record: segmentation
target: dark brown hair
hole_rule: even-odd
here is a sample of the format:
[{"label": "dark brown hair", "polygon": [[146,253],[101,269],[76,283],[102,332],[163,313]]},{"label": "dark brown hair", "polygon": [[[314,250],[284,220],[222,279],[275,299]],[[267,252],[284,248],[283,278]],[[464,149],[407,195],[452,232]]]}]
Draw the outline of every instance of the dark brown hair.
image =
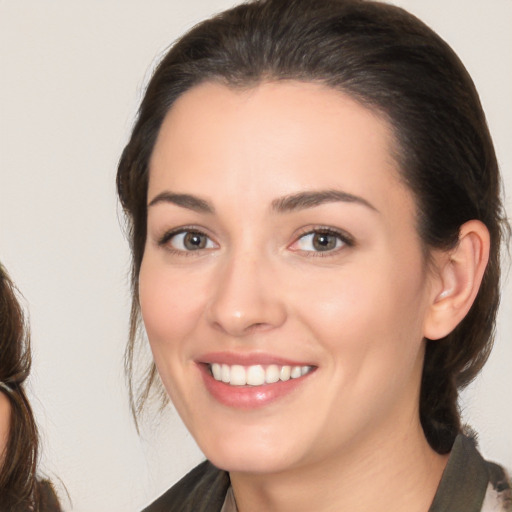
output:
[{"label": "dark brown hair", "polygon": [[17,297],[17,290],[2,265],[0,263],[0,372],[1,392],[8,397],[10,406],[10,420],[7,444],[0,460],[0,511],[27,511],[60,510],[51,486],[48,482],[38,482],[36,478],[36,470],[38,454],[38,432],[32,411],[24,389],[24,384],[30,372],[31,358],[29,332],[22,309]]},{"label": "dark brown hair", "polygon": [[175,43],[159,64],[148,86],[130,139],[120,159],[117,178],[118,193],[128,219],[128,229],[132,252],[132,302],[130,338],[126,354],[126,366],[130,381],[130,395],[133,412],[140,411],[157,376],[154,364],[138,391],[132,380],[135,341],[141,327],[138,299],[138,278],[146,237],[146,202],[149,160],[163,119],[178,97],[193,86],[206,81],[216,81],[231,87],[252,87],[263,81],[289,79],[321,83],[343,92],[384,117],[393,129],[396,141],[396,156],[403,179],[416,197],[418,229],[426,249],[455,247],[462,224],[471,219],[481,220],[489,229],[491,240],[490,260],[478,295],[468,315],[452,333],[442,340],[427,342],[420,401],[421,422],[430,445],[440,453],[448,452],[461,425],[457,403],[458,391],[472,380],[486,361],[492,345],[496,314],[499,302],[500,248],[505,221],[500,196],[500,180],[496,158],[483,111],[472,80],[453,50],[425,24],[402,9],[378,2],[358,0],[262,0],[245,3],[199,24]]},{"label": "dark brown hair", "polygon": [[31,503],[34,491],[36,466],[37,462],[38,442],[36,425],[23,385],[29,374],[31,363],[28,329],[25,324],[23,312],[16,297],[14,286],[4,269],[0,265],[0,380],[8,387],[10,391],[2,390],[9,399],[11,408],[9,434],[4,456],[4,461],[0,473],[0,502],[3,506],[1,510],[9,510],[19,504]]}]

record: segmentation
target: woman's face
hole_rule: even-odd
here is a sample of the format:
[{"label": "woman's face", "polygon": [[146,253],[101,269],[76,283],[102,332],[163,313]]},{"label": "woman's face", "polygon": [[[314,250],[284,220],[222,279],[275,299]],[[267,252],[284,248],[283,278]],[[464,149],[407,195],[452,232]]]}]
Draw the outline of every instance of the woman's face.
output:
[{"label": "woman's face", "polygon": [[151,159],[148,198],[148,234],[140,274],[140,305],[155,362],[167,391],[185,423],[207,457],[218,466],[231,471],[273,472],[325,461],[359,447],[370,448],[387,436],[399,435],[418,422],[418,396],[423,357],[423,335],[434,287],[416,230],[414,197],[401,182],[393,155],[393,139],[387,123],[340,92],[316,84],[292,82],[266,83],[242,92],[212,82],[196,86],[178,99],[165,119]]}]

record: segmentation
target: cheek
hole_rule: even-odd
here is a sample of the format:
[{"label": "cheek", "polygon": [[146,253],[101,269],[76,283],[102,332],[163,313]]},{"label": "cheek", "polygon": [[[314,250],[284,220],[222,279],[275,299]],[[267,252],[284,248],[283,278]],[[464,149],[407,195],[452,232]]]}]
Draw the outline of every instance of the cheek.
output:
[{"label": "cheek", "polygon": [[179,410],[183,410],[183,399],[186,395],[183,390],[183,384],[186,380],[186,373],[190,363],[190,343],[191,333],[197,325],[201,309],[199,304],[197,287],[194,280],[182,278],[183,273],[164,265],[155,257],[150,254],[143,260],[139,276],[139,300],[144,324],[154,361],[161,379],[169,396]]},{"label": "cheek", "polygon": [[325,418],[341,429],[349,412],[360,420],[346,425],[366,425],[378,418],[383,418],[399,404],[413,407],[421,373],[423,354],[422,331],[422,287],[420,280],[409,274],[408,280],[392,274],[373,270],[344,276],[343,280],[337,283],[332,280],[323,287],[316,287],[308,307],[302,307],[302,322],[312,330],[312,338],[323,345],[325,367],[329,373],[328,378],[332,385],[332,393],[325,394]]},{"label": "cheek", "polygon": [[[391,366],[399,366],[396,362],[408,358],[413,359],[421,345],[424,310],[425,282],[420,269],[406,269],[402,266],[381,260],[380,264],[361,265],[360,270],[354,266],[347,272],[332,272],[324,277],[317,275],[315,280],[308,282],[303,280],[301,285],[294,290],[295,302],[303,323],[309,326],[315,339],[320,340],[334,359],[352,374],[358,372],[362,365]],[[347,365],[349,357],[352,361]]]},{"label": "cheek", "polygon": [[180,343],[194,327],[200,310],[200,304],[197,287],[194,280],[188,280],[184,278],[176,279],[176,272],[161,266],[151,256],[143,260],[139,276],[139,299],[142,316],[151,347],[156,359],[160,350],[178,348]]}]

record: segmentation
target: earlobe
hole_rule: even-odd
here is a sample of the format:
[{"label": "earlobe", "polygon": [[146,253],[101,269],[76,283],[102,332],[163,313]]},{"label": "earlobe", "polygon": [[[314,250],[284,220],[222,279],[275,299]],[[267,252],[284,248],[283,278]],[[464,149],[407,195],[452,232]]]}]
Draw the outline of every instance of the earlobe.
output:
[{"label": "earlobe", "polygon": [[459,240],[456,248],[440,253],[436,258],[437,274],[437,286],[433,290],[433,294],[424,325],[424,337],[433,340],[445,337],[461,322],[472,306],[479,289],[489,257],[490,239],[488,229],[481,221],[471,220],[461,226],[459,233]]}]

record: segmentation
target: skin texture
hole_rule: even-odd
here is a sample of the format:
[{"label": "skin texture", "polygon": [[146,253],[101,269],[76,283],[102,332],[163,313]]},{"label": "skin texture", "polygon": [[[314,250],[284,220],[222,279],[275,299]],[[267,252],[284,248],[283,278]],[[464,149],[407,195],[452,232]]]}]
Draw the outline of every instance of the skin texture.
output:
[{"label": "skin texture", "polygon": [[[457,324],[474,295],[463,270],[475,266],[446,254],[434,255],[429,266],[417,233],[414,197],[399,179],[391,132],[386,122],[342,93],[316,84],[280,81],[241,91],[210,82],[197,86],[179,98],[164,121],[151,159],[148,199],[148,235],[140,275],[139,297],[144,321],[159,374],[180,415],[206,456],[216,465],[230,472],[239,511],[375,510],[385,503],[388,510],[428,510],[447,458],[430,450],[419,422],[418,401],[425,337],[442,337]],[[261,407],[243,409],[219,403],[205,388],[200,364],[210,352],[287,358],[316,368],[289,393]],[[275,204],[284,197],[325,190],[342,192],[358,199],[332,201],[281,210]],[[205,234],[203,250],[187,250],[181,237],[165,234],[185,228]],[[327,228],[342,233],[341,239],[333,234],[334,249],[321,252],[312,244],[312,232]],[[155,199],[165,193],[194,195],[207,203],[210,211],[164,200]],[[470,226],[462,251],[476,260],[485,260],[478,233]],[[448,301],[466,291],[457,309]]]},{"label": "skin texture", "polygon": [[3,462],[4,458],[4,451],[6,447],[8,439],[10,419],[10,406],[9,399],[0,391],[0,466]]}]

